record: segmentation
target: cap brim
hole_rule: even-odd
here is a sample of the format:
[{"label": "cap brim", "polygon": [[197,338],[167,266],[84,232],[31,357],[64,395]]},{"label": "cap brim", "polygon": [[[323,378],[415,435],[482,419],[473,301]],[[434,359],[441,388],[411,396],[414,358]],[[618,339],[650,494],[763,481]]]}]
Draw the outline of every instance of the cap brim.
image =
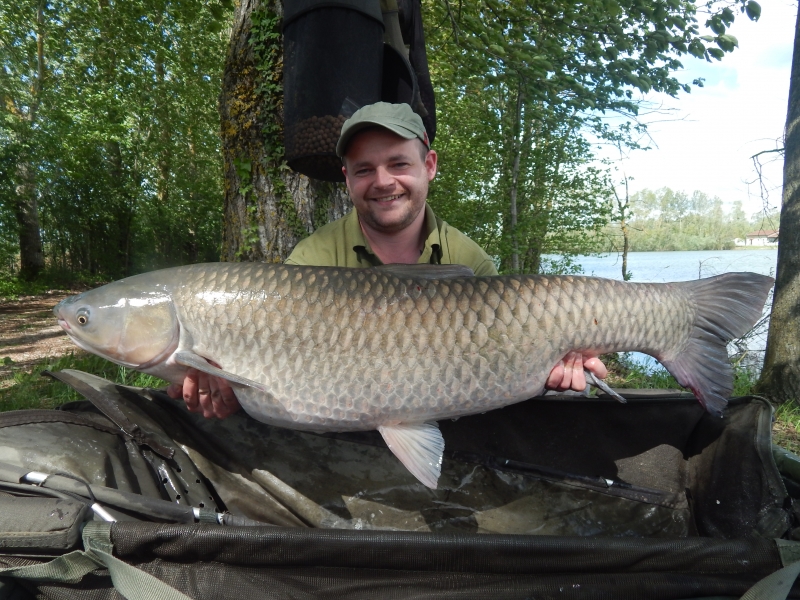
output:
[{"label": "cap brim", "polygon": [[384,119],[380,122],[368,120],[364,120],[354,124],[348,128],[344,135],[342,135],[337,143],[336,149],[336,153],[338,157],[342,158],[345,150],[353,136],[364,129],[377,126],[389,130],[405,139],[420,139],[417,133],[400,124],[388,123]]}]

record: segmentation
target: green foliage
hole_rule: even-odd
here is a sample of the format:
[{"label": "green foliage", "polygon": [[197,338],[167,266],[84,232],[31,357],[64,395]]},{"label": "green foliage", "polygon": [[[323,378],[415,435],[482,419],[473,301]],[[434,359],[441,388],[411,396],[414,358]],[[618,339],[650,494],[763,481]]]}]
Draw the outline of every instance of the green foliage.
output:
[{"label": "green foliage", "polygon": [[25,281],[11,276],[0,278],[0,300],[13,299],[17,299],[21,296],[28,295],[36,295],[41,294],[50,288],[46,285],[38,281]]},{"label": "green foliage", "polygon": [[[734,249],[734,239],[744,239],[748,232],[759,229],[777,229],[779,225],[779,214],[763,215],[759,214],[747,219],[740,202],[736,202],[730,211],[724,211],[722,200],[716,196],[712,198],[700,191],[695,191],[690,195],[667,187],[654,191],[646,189],[631,195],[627,216],[627,226],[629,233],[631,251],[714,250]],[[603,248],[618,251],[621,245],[621,238],[615,225],[605,229],[602,239],[606,241]]]},{"label": "green foliage", "polygon": [[[682,387],[668,371],[659,365],[654,368],[650,365],[642,364],[633,360],[629,353],[605,354],[601,358],[609,370],[609,375],[606,381],[612,388],[631,389],[682,389]],[[758,379],[758,373],[751,368],[740,364],[734,364],[734,385],[732,396],[743,396],[752,395]]]},{"label": "green foliage", "polygon": [[718,59],[734,49],[739,42],[727,33],[737,7],[754,19],[759,6],[744,2],[709,2],[705,7],[708,17],[701,32],[696,4],[683,0],[591,0],[587,2],[486,0],[457,4],[442,0],[426,0],[427,36],[431,49],[431,72],[436,86],[439,121],[436,146],[441,156],[441,169],[430,195],[431,202],[443,218],[471,236],[499,260],[501,272],[536,272],[542,269],[541,256],[548,253],[572,255],[590,251],[591,238],[583,233],[600,231],[610,216],[607,171],[598,168],[589,140],[601,139],[632,147],[631,128],[609,129],[602,116],[609,111],[635,116],[639,108],[638,94],[653,90],[673,95],[691,88],[676,77],[682,54]]},{"label": "green foliage", "polygon": [[110,282],[110,278],[103,276],[94,275],[84,272],[76,272],[60,269],[56,267],[50,267],[43,270],[34,280],[26,280],[14,275],[6,273],[0,276],[0,301],[7,300],[16,300],[23,296],[32,296],[44,294],[49,291],[58,290],[74,292],[78,290],[84,290]]},{"label": "green foliage", "polygon": [[79,394],[64,384],[41,374],[44,370],[55,371],[66,369],[77,369],[100,376],[119,384],[140,387],[161,388],[167,383],[152,376],[140,373],[112,363],[95,355],[80,353],[72,354],[42,362],[29,371],[22,369],[13,369],[7,381],[0,381],[0,411],[42,408],[52,408],[64,403],[83,399]]},{"label": "green foliage", "polygon": [[[572,111],[520,98],[521,91],[501,82],[475,77],[463,81],[443,63],[432,66],[438,82],[437,99],[440,115],[435,145],[440,157],[440,169],[428,195],[432,206],[444,219],[467,234],[498,259],[503,272],[513,272],[512,257],[516,250],[520,272],[540,272],[546,267],[540,263],[543,254],[575,255],[589,251],[582,233],[599,230],[607,221],[607,186],[605,173],[592,164],[593,156],[588,141],[581,130],[582,120]],[[514,189],[516,201],[516,223],[512,222],[510,201]]]},{"label": "green foliage", "polygon": [[[16,158],[6,170],[12,188],[20,163],[32,166],[45,253],[51,268],[116,277],[159,267],[218,258],[221,228],[221,167],[216,100],[227,39],[220,30],[232,7],[227,1],[153,2],[149,0],[84,2],[71,0],[29,4],[0,0],[0,95],[0,171],[4,170],[2,157],[13,154]],[[8,264],[6,250],[14,241],[15,198],[0,183],[0,264]],[[41,62],[37,50],[36,31],[41,32]]]},{"label": "green foliage", "polygon": [[[674,76],[682,66],[678,58],[687,54],[710,60],[707,43],[716,44],[723,53],[731,52],[739,42],[725,32],[735,19],[735,8],[755,20],[760,14],[760,6],[752,0],[710,1],[701,7],[687,0],[593,0],[580,3],[568,0],[542,1],[483,0],[470,3],[452,3],[445,0],[428,0],[428,26],[440,29],[437,51],[446,53],[471,74],[490,74],[500,80],[522,81],[531,100],[583,110],[605,111],[623,109],[634,113],[638,108],[633,91],[661,91],[672,95],[690,88]],[[709,16],[702,26],[698,20],[702,13]]]},{"label": "green foliage", "polygon": [[633,360],[629,353],[614,353],[601,356],[602,360],[609,370],[609,375],[605,381],[613,388],[632,389],[682,389],[679,383],[661,366],[654,368],[649,365],[642,364]]},{"label": "green foliage", "polygon": [[791,399],[777,406],[775,410],[775,422],[773,436],[774,434],[773,442],[778,445],[796,454],[800,453],[800,406],[797,400]]}]

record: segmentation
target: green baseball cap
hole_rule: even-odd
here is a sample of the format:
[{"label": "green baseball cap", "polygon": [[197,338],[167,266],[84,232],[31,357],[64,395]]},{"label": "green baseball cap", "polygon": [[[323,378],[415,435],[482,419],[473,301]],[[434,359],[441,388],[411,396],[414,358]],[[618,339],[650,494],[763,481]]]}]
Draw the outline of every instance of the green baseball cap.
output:
[{"label": "green baseball cap", "polygon": [[344,122],[336,148],[336,153],[341,159],[348,144],[354,135],[365,128],[376,126],[383,127],[406,139],[419,138],[430,149],[430,144],[428,136],[420,116],[414,112],[408,104],[394,104],[383,102],[379,102],[362,107],[358,110],[348,119]]}]

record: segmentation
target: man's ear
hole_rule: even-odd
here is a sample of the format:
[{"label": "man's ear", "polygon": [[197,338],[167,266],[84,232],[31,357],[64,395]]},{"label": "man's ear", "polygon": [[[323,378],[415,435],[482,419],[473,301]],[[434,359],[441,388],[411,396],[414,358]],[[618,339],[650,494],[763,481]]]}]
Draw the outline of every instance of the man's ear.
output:
[{"label": "man's ear", "polygon": [[429,181],[433,180],[437,172],[438,156],[435,150],[430,149],[425,158],[425,165],[428,176]]},{"label": "man's ear", "polygon": [[349,195],[350,192],[349,181],[346,167],[343,163],[342,170],[342,172],[345,178],[345,184]]}]

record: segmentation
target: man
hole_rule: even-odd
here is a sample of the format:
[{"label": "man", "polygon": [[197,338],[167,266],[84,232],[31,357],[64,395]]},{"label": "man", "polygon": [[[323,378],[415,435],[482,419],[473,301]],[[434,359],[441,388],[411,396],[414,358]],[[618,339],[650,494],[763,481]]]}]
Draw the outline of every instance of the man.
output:
[{"label": "man", "polygon": [[[367,267],[393,263],[460,264],[470,267],[479,276],[498,274],[493,261],[480,247],[462,233],[436,217],[426,201],[429,183],[436,176],[438,154],[431,148],[421,118],[406,104],[396,105],[381,102],[361,108],[344,123],[336,150],[343,163],[342,169],[354,208],[349,215],[323,227],[296,245],[286,264],[353,267]],[[205,417],[224,418],[239,409],[235,396],[226,382],[191,369],[182,386],[172,385],[167,392],[174,398],[183,397],[190,411],[202,412]],[[600,359],[571,352],[551,373],[546,384],[550,389],[582,391],[586,385],[584,367],[602,379],[608,374]]]}]

